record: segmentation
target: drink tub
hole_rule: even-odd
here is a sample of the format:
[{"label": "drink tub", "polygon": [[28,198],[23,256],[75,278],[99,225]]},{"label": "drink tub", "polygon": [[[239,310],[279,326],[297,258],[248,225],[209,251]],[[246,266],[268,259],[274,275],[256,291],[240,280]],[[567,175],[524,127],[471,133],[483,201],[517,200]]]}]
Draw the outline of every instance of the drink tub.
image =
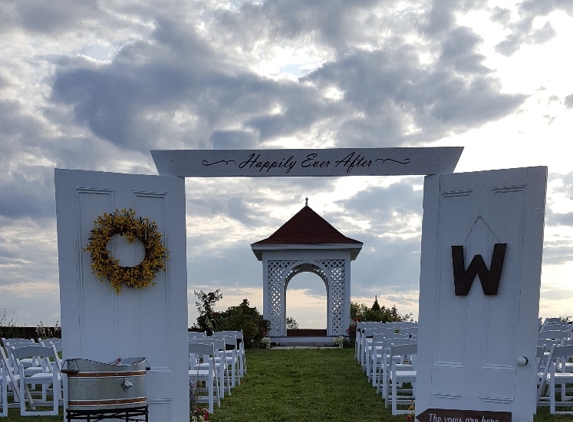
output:
[{"label": "drink tub", "polygon": [[68,376],[68,394],[67,409],[74,411],[90,411],[123,409],[143,406],[147,406],[146,387],[146,372],[149,368],[146,358],[139,357],[122,358],[110,363],[104,363],[82,358],[66,359],[63,366],[62,372]]}]

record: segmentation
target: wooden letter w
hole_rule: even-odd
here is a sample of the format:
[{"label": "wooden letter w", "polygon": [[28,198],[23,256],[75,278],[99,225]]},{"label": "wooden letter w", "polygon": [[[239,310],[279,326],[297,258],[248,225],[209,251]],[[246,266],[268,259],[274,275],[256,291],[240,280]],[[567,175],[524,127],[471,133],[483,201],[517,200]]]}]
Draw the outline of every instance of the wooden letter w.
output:
[{"label": "wooden letter w", "polygon": [[479,276],[484,295],[497,295],[504,261],[507,243],[497,243],[494,245],[490,268],[488,269],[481,255],[475,255],[467,269],[465,267],[463,246],[452,246],[452,253],[453,271],[455,290],[455,295],[460,296],[467,296],[474,280],[475,276]]}]

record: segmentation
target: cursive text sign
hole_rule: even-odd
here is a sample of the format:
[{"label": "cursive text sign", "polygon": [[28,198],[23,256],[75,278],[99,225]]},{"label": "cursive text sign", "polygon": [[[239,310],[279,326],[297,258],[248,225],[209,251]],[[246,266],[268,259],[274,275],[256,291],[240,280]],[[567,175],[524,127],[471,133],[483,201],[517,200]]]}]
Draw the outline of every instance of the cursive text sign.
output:
[{"label": "cursive text sign", "polygon": [[434,147],[432,148],[353,148],[304,150],[275,149],[271,150],[151,150],[159,175],[185,177],[294,177],[351,176],[416,175],[440,174],[453,172],[464,147]]},{"label": "cursive text sign", "polygon": [[416,416],[416,420],[420,422],[512,422],[512,416],[511,412],[504,412],[482,411],[449,409],[428,409]]}]

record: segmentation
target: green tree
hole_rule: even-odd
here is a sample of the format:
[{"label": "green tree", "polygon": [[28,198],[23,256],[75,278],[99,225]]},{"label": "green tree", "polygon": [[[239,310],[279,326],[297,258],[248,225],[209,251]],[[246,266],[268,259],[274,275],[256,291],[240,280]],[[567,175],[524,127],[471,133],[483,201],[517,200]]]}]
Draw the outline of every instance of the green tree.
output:
[{"label": "green tree", "polygon": [[375,297],[375,300],[373,304],[371,309],[373,312],[377,312],[381,309],[377,299],[377,294]]},{"label": "green tree", "polygon": [[245,347],[256,347],[260,346],[262,338],[268,335],[269,325],[269,321],[265,320],[255,307],[250,307],[248,299],[243,299],[242,303],[238,306],[230,307],[219,315],[217,328],[221,331],[228,330],[242,330],[245,344]]},{"label": "green tree", "polygon": [[219,289],[218,289],[213,292],[206,293],[201,290],[199,292],[193,291],[198,300],[195,302],[199,315],[192,329],[200,331],[206,331],[209,336],[218,329],[219,313],[214,310],[216,302],[220,300],[223,296]]},{"label": "green tree", "polygon": [[364,320],[365,315],[369,310],[369,309],[365,304],[354,302],[351,301],[351,306],[350,310],[351,318],[354,321],[360,321]]},{"label": "green tree", "polygon": [[356,333],[356,321],[374,321],[383,322],[406,321],[413,321],[412,314],[401,314],[397,309],[396,305],[394,305],[390,308],[386,308],[385,306],[380,306],[377,300],[377,295],[371,308],[361,303],[351,302],[351,318],[353,322],[350,325],[347,331],[351,342],[355,341]]},{"label": "green tree", "polygon": [[299,326],[297,322],[294,318],[287,316],[286,320],[287,328],[287,329],[291,329],[294,330],[299,329]]}]

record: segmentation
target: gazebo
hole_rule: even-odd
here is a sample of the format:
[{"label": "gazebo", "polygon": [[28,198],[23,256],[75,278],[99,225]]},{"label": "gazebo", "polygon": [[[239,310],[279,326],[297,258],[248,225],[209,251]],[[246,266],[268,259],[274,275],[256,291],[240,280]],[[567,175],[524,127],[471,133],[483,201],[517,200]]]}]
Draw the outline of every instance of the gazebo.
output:
[{"label": "gazebo", "polygon": [[263,317],[270,321],[270,335],[274,342],[287,336],[286,321],[286,293],[289,282],[296,275],[305,272],[311,272],[319,276],[325,284],[327,293],[327,336],[347,336],[346,331],[350,323],[351,261],[355,260],[361,250],[363,243],[345,236],[308,206],[308,197],[304,207],[270,236],[250,245],[258,260],[263,262]]}]

